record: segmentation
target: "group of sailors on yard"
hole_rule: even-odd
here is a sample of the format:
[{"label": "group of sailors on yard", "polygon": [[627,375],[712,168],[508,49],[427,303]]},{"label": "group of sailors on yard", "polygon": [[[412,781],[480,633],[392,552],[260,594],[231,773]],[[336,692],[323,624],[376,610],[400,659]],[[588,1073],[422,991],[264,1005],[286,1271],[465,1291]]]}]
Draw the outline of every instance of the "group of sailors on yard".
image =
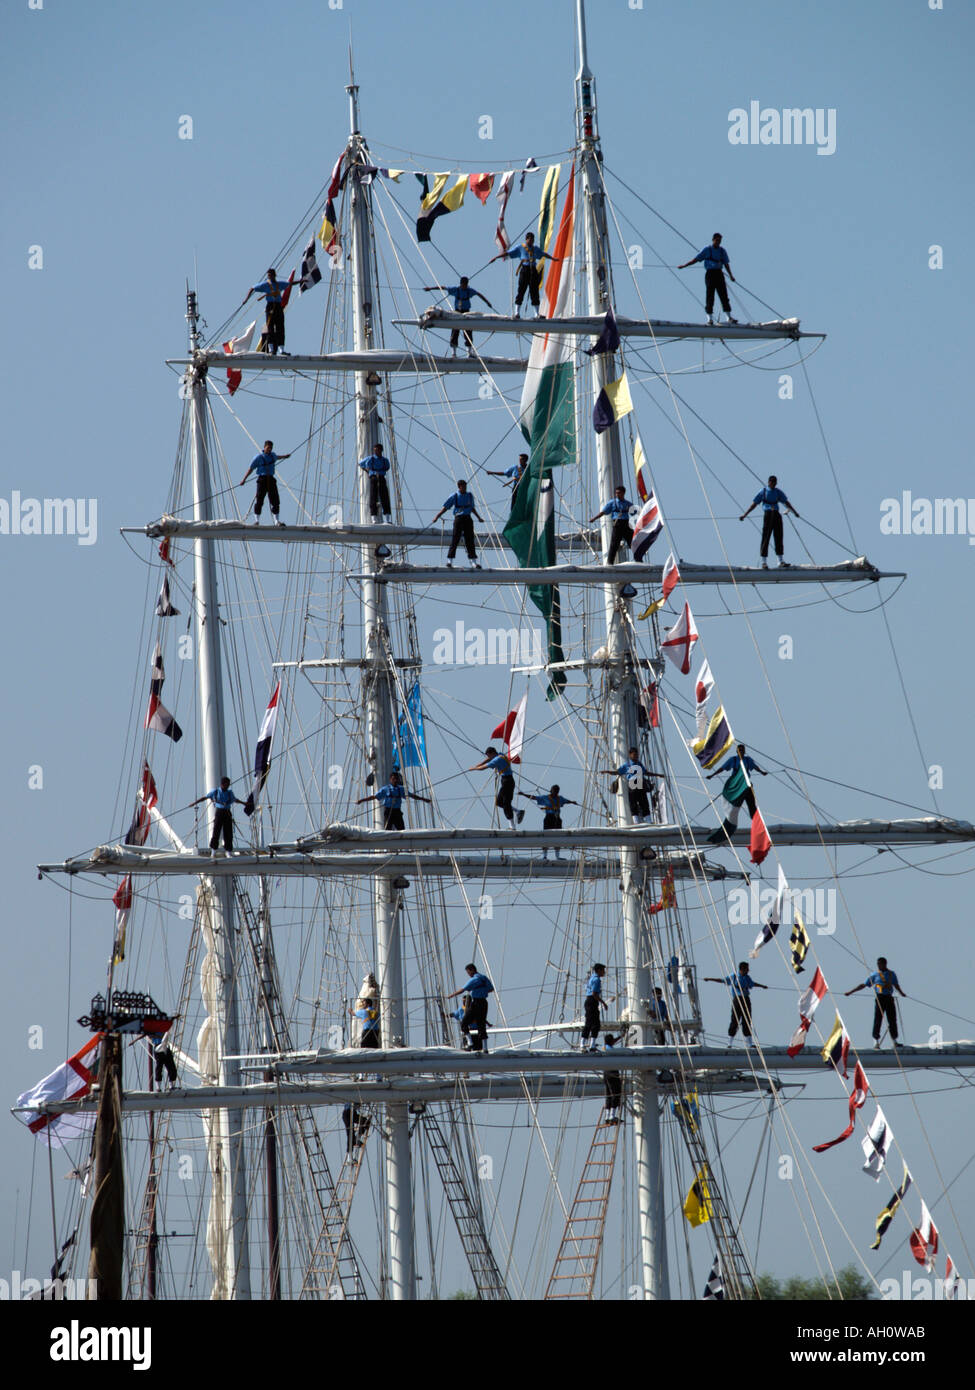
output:
[{"label": "group of sailors on yard", "polygon": [[[799,513],[779,486],[777,477],[772,475],[739,519],[743,521],[759,504],[764,512],[760,546],[761,567],[767,570],[770,541],[782,568],[792,567],[784,560],[784,532],[781,505],[798,518]],[[455,492],[447,497],[433,519],[433,526],[448,512],[452,512],[453,526],[446,561],[447,568],[452,568],[459,544],[463,542],[472,569],[480,569],[473,525],[474,517],[484,525],[484,519],[477,511],[474,496],[469,492],[466,479],[457,479]],[[275,475],[276,464],[292,456],[273,452],[273,441],[268,440],[252,461],[240,484],[244,487],[253,471],[256,476],[253,525],[260,526],[264,500],[268,500],[273,523],[280,526],[280,498]],[[378,441],[370,453],[357,464],[368,479],[368,508],[372,524],[392,525],[392,510],[388,479],[391,464]],[[605,560],[606,566],[615,564],[621,548],[632,543],[634,534],[631,522],[639,508],[627,497],[625,486],[615,487],[614,494],[588,521],[593,526],[603,516],[611,517],[613,525]],[[517,463],[505,470],[486,470],[488,475],[510,480],[512,510],[529,460],[528,454],[520,454]]]}]

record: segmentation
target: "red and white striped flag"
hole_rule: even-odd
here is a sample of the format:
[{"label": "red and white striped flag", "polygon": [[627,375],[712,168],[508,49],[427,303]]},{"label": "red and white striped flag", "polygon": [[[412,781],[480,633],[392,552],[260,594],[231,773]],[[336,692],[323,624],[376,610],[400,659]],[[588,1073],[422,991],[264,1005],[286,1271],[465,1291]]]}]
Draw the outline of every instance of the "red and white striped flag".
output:
[{"label": "red and white striped flag", "polygon": [[182,737],[182,731],[174,717],[162,704],[160,697],[165,678],[165,674],[162,657],[161,644],[157,643],[154,651],[152,664],[149,703],[143,728],[166,734],[177,743]]},{"label": "red and white striped flag", "polygon": [[916,1261],[925,1267],[929,1272],[933,1272],[935,1265],[935,1259],[938,1249],[939,1233],[922,1198],[921,1205],[921,1225],[912,1231],[910,1238],[910,1247]]},{"label": "red and white striped flag", "polygon": [[944,1299],[949,1300],[956,1300],[959,1296],[959,1281],[957,1271],[950,1256],[946,1254],[946,1264],[944,1282]]},{"label": "red and white striped flag", "polygon": [[495,236],[495,240],[501,252],[507,252],[510,247],[510,241],[504,224],[506,211],[513,184],[514,172],[510,170],[503,173],[496,195],[496,199],[499,207],[499,216]]},{"label": "red and white striped flag", "polygon": [[861,1064],[857,1062],[855,1072],[853,1090],[849,1098],[849,1123],[843,1132],[833,1140],[812,1147],[813,1151],[819,1153],[824,1152],[849,1138],[853,1131],[855,1120],[855,1112],[865,1104],[870,1085]]},{"label": "red and white striped flag", "polygon": [[508,756],[511,763],[520,763],[524,740],[527,706],[527,691],[515,710],[510,712],[505,718],[493,731],[491,737],[502,739],[508,746]]},{"label": "red and white striped flag", "polygon": [[634,443],[634,466],[637,494],[642,502],[646,502],[650,497],[652,490],[649,478],[649,471],[646,464],[646,458],[640,438],[638,435]]},{"label": "red and white striped flag", "polygon": [[[256,325],[256,320],[251,322],[242,335],[222,343],[224,353],[231,356],[246,353],[250,351],[252,340]],[[239,387],[243,375],[240,370],[227,367],[228,394],[233,395]]]},{"label": "red and white striped flag", "polygon": [[264,716],[255,753],[254,773],[255,779],[251,790],[244,804],[245,815],[251,816],[256,809],[257,801],[266,781],[269,772],[271,759],[271,747],[276,723],[277,709],[280,686],[280,681],[274,689]]},{"label": "red and white striped flag", "polygon": [[790,1042],[787,1052],[791,1058],[803,1049],[808,1031],[813,1017],[828,988],[827,984],[820,968],[817,969],[810,985],[800,998],[799,1005],[800,1023]]},{"label": "red and white striped flag", "polygon": [[[81,1099],[88,1095],[96,1068],[94,1053],[103,1035],[98,1032],[87,1044],[54,1071],[17,1098],[17,1107]],[[16,1118],[26,1125],[37,1138],[50,1147],[62,1148],[69,1141],[89,1133],[94,1126],[95,1115],[70,1113],[35,1115],[15,1112]]]},{"label": "red and white striped flag", "polygon": [[121,880],[113,897],[113,902],[116,908],[116,923],[115,938],[113,950],[113,960],[116,965],[124,962],[125,952],[125,944],[127,929],[133,898],[131,875],[126,875]]},{"label": "red and white striped flag", "polygon": [[750,861],[757,865],[761,864],[770,851],[771,843],[761,812],[757,810],[752,818],[750,832]]},{"label": "red and white striped flag", "polygon": [[662,598],[666,601],[680,580],[678,565],[672,553],[670,553],[664,565],[662,576]]}]

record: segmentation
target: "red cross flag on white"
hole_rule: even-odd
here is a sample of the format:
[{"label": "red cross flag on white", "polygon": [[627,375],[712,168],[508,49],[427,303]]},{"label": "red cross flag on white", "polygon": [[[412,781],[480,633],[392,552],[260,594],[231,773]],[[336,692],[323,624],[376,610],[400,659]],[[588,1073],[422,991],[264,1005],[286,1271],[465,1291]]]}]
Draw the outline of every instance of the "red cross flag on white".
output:
[{"label": "red cross flag on white", "polygon": [[689,606],[686,602],[683,611],[677,622],[667,632],[661,647],[666,656],[677,665],[683,675],[690,674],[691,652],[693,645],[699,638]]}]

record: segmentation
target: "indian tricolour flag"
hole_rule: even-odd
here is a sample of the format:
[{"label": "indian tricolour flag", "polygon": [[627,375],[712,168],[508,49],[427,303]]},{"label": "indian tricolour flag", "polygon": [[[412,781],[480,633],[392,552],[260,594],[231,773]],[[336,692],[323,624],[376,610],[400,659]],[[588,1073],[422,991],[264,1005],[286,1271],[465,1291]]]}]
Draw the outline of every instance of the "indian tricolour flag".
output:
[{"label": "indian tricolour flag", "polygon": [[[577,460],[572,349],[569,339],[540,330],[533,335],[522,398],[519,423],[530,447],[530,461],[516,492],[513,508],[503,533],[523,567],[548,567],[556,564],[555,537],[555,499],[551,470]],[[570,178],[543,299],[548,319],[571,314],[573,286],[572,263],[574,215],[574,171]],[[558,587],[554,585],[529,586],[529,597],[547,621],[549,663],[563,663]],[[552,672],[549,693],[550,698],[565,685],[564,671]]]}]

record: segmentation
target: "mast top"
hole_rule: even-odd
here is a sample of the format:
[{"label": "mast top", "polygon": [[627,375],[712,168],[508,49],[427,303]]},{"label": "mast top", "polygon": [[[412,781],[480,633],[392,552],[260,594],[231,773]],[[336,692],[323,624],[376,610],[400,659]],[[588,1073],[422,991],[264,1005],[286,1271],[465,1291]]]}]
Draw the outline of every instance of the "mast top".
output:
[{"label": "mast top", "polygon": [[185,317],[189,325],[190,354],[194,354],[200,349],[201,341],[200,323],[196,292],[191,290],[187,280],[186,295],[187,308]]},{"label": "mast top", "polygon": [[345,90],[349,94],[350,104],[350,135],[354,136],[359,133],[358,110],[358,103],[357,98],[359,88],[355,81],[353,52],[350,26],[349,51],[349,64],[350,80]]},{"label": "mast top", "polygon": [[591,78],[592,74],[588,64],[587,43],[585,13],[585,0],[577,0],[577,28],[580,65],[576,79]]},{"label": "mast top", "polygon": [[577,137],[580,147],[591,150],[597,143],[595,82],[588,61],[588,57],[585,14],[585,0],[576,0],[577,14],[577,32],[580,64],[576,79],[576,95]]}]

